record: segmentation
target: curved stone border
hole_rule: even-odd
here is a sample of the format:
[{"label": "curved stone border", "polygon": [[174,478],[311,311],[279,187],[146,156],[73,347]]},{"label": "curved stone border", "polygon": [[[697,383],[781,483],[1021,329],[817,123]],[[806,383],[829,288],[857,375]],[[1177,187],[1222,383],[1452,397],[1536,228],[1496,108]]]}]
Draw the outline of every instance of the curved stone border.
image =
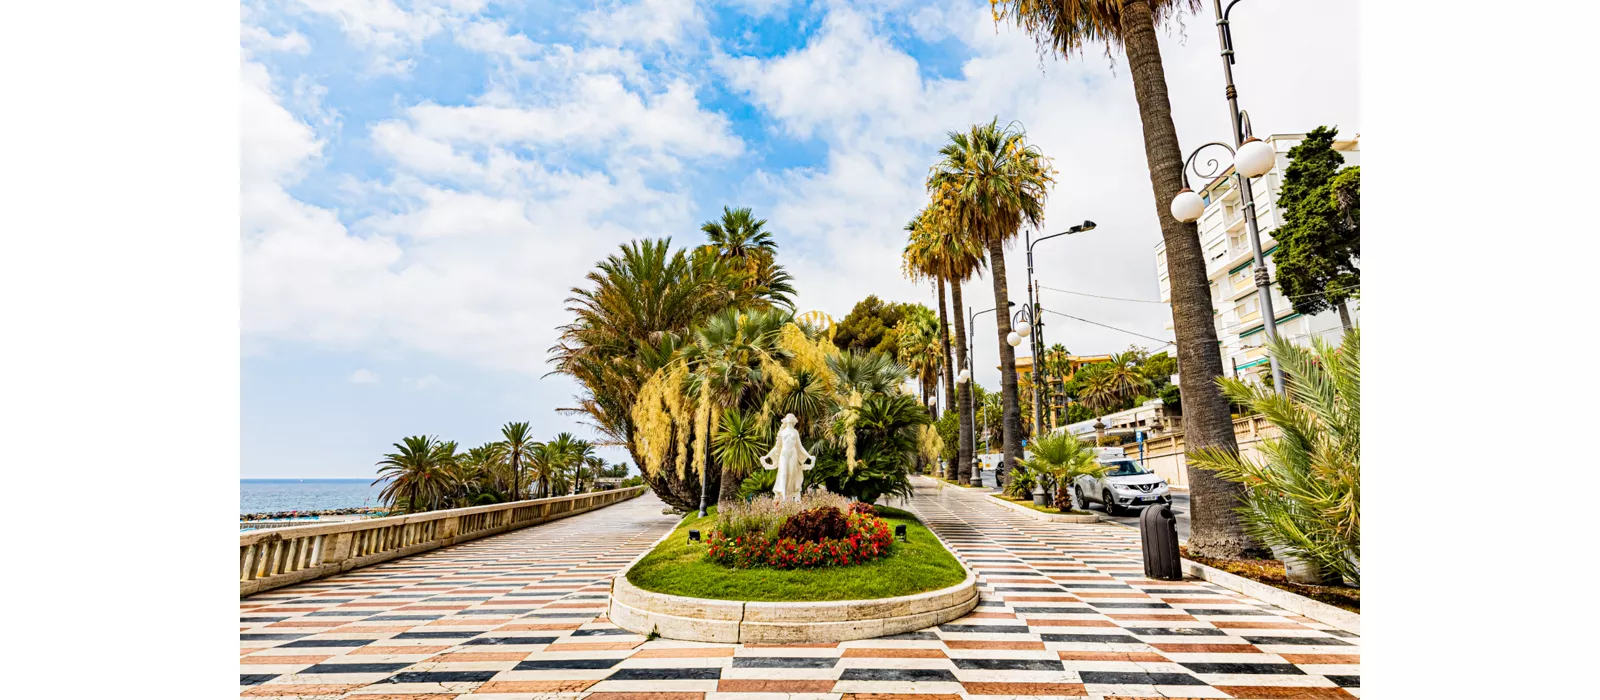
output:
[{"label": "curved stone border", "polygon": [[1028,515],[1036,519],[1051,522],[1074,523],[1085,524],[1099,522],[1105,518],[1099,514],[1079,515],[1041,512],[1003,499],[992,495],[986,495],[985,499],[996,504]]},{"label": "curved stone border", "polygon": [[1342,630],[1360,635],[1360,615],[1301,595],[1230,573],[1187,559],[1182,559],[1181,564],[1185,574],[1252,597],[1275,606],[1330,625]]},{"label": "curved stone border", "polygon": [[869,600],[790,602],[753,602],[704,599],[643,591],[629,582],[624,574],[614,578],[608,618],[619,627],[640,634],[656,634],[674,640],[726,643],[802,643],[851,641],[920,630],[962,617],[975,608],[979,600],[975,574],[969,570],[962,583],[942,589],[906,596]]}]

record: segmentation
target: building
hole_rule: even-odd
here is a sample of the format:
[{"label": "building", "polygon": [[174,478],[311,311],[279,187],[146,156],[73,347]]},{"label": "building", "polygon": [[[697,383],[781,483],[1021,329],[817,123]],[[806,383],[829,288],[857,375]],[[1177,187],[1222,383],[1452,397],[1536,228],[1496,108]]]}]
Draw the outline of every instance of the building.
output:
[{"label": "building", "polygon": [[1162,399],[1156,398],[1126,410],[1055,428],[1052,433],[1066,433],[1085,440],[1093,440],[1097,437],[1096,423],[1104,424],[1104,435],[1132,438],[1142,431],[1147,438],[1169,432],[1174,428],[1177,417],[1167,414]]},{"label": "building", "polygon": [[[1254,282],[1254,263],[1241,197],[1231,168],[1198,191],[1207,207],[1197,224],[1209,278],[1224,372],[1231,376],[1258,376],[1266,364],[1264,322]],[[1302,140],[1305,134],[1276,134],[1264,139],[1278,154],[1273,169],[1252,183],[1262,248],[1269,273],[1276,273],[1272,258],[1278,246],[1272,235],[1281,221],[1276,202],[1284,170],[1288,165],[1288,151]],[[1275,283],[1270,292],[1280,336],[1306,345],[1313,336],[1335,341],[1341,328],[1337,311],[1332,309],[1307,317],[1296,312]],[[1156,267],[1162,302],[1170,302],[1170,288],[1164,242],[1155,246]],[[1344,157],[1346,167],[1360,165],[1359,134],[1347,140],[1336,140],[1334,146]],[[1353,322],[1359,320],[1359,299],[1348,304]],[[1169,318],[1167,331],[1174,330]]]}]

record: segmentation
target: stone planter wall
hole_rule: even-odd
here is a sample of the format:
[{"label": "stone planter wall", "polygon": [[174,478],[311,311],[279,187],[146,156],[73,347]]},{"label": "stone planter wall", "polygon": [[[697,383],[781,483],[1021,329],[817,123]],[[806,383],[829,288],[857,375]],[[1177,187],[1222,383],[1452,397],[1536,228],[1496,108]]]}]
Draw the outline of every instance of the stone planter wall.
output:
[{"label": "stone planter wall", "polygon": [[960,618],[975,608],[978,602],[976,576],[969,570],[965,579],[955,586],[913,595],[871,600],[804,602],[754,602],[714,600],[654,593],[637,588],[622,574],[614,579],[608,618],[619,627],[640,634],[656,634],[670,639],[724,643],[802,643],[846,641],[878,637],[923,629]]}]

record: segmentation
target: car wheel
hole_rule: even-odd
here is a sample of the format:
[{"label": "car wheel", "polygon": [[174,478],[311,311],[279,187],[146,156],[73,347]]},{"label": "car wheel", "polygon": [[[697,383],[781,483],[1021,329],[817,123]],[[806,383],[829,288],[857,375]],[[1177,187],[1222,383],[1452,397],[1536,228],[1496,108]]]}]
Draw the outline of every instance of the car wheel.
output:
[{"label": "car wheel", "polygon": [[1072,505],[1074,509],[1081,510],[1089,510],[1088,500],[1085,496],[1080,486],[1074,485],[1072,488],[1072,494],[1074,501]]},{"label": "car wheel", "polygon": [[1122,509],[1117,506],[1113,496],[1109,490],[1102,492],[1102,503],[1108,515],[1114,516],[1118,516],[1122,514]]}]

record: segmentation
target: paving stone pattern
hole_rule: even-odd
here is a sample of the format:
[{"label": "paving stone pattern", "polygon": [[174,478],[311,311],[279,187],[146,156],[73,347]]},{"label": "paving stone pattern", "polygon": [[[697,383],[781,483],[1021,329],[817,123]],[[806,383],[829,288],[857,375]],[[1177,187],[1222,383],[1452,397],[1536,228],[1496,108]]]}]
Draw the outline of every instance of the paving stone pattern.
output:
[{"label": "paving stone pattern", "polygon": [[898,695],[917,695],[919,700],[1010,697],[1343,698],[1359,696],[1359,637],[1202,581],[1162,582],[1143,579],[1137,533],[1118,526],[1047,523],[982,502],[988,497],[921,479],[911,507],[978,573],[982,602],[969,616],[937,627],[879,639],[816,645],[724,645],[651,639],[619,629],[604,618],[611,577],[670,531],[677,519],[661,515],[662,503],[651,494],[584,515],[241,599],[241,697],[406,699],[411,698],[646,700],[895,700]]}]

